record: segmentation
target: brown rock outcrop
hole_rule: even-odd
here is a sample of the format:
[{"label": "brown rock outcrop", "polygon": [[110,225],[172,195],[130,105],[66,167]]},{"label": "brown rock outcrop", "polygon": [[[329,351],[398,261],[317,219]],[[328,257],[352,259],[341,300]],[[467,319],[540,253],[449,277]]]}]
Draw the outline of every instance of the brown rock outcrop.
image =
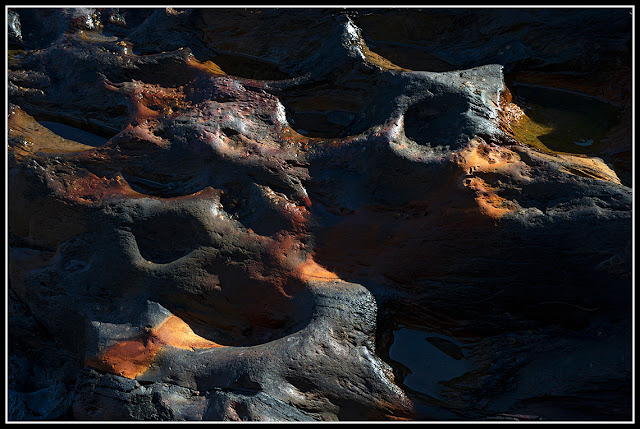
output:
[{"label": "brown rock outcrop", "polygon": [[[628,77],[628,19],[623,8],[601,14],[575,8],[572,16],[590,21],[593,31],[570,36],[574,51],[542,34],[580,26],[555,10],[287,9],[14,9],[10,13],[8,144],[9,216],[9,419],[14,420],[236,420],[266,421],[554,419],[559,420],[625,420],[631,411],[631,169],[623,155],[630,150],[629,100],[623,91],[599,94],[598,105],[581,97],[598,95],[580,88],[592,79],[608,79],[600,64],[580,56],[586,46],[595,46],[596,60],[617,59],[614,76]],[[599,112],[612,108],[618,116],[603,125],[608,141],[552,146],[543,122],[522,130],[523,118],[538,119],[515,89],[552,82]],[[576,72],[576,78],[551,79],[556,70]],[[615,34],[601,34],[610,23]],[[517,36],[519,44],[502,47]]]}]

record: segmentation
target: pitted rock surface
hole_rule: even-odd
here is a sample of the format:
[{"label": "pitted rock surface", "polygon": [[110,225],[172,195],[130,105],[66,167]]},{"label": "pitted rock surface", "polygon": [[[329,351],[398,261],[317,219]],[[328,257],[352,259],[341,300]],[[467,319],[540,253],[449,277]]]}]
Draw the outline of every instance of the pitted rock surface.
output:
[{"label": "pitted rock surface", "polygon": [[[8,11],[9,59],[8,84],[9,420],[333,421],[338,420],[624,420],[631,417],[632,209],[631,166],[630,23],[629,10],[481,9],[42,9],[14,8]],[[531,112],[521,107],[516,85],[561,89],[608,105],[618,113],[601,146],[572,152],[527,144],[516,127]],[[439,381],[434,392],[418,382],[421,364],[436,360],[426,346],[469,366],[460,376]],[[401,352],[401,332],[423,332],[426,341]],[[579,28],[559,41],[552,35]],[[613,81],[630,91],[611,91]]]}]

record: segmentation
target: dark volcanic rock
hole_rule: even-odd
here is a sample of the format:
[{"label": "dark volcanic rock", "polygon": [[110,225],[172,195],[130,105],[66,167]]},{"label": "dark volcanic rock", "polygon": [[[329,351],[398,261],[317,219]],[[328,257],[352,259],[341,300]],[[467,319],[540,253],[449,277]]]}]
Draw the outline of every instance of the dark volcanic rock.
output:
[{"label": "dark volcanic rock", "polygon": [[632,243],[630,17],[628,9],[194,9],[14,8],[8,11],[9,59],[8,82],[9,420],[325,421],[340,420],[630,420],[631,416]]}]

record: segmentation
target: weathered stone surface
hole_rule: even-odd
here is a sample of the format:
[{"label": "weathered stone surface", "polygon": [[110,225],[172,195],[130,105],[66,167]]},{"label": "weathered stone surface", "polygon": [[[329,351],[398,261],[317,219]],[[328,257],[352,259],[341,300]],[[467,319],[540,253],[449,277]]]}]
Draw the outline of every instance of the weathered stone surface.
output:
[{"label": "weathered stone surface", "polygon": [[[8,201],[9,227],[9,420],[229,420],[244,421],[438,420],[627,420],[631,417],[632,209],[631,168],[630,23],[629,10],[341,9],[13,9],[9,11]],[[556,148],[545,135],[569,131],[542,122],[526,91],[530,87],[554,102],[560,88],[595,112],[614,111],[595,142],[567,140]]]}]

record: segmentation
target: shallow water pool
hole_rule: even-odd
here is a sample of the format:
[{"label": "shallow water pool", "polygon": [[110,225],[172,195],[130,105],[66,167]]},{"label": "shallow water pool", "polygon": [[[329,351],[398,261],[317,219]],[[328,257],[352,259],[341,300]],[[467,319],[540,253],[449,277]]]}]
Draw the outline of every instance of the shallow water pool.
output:
[{"label": "shallow water pool", "polygon": [[615,107],[592,97],[561,90],[518,83],[513,84],[514,102],[519,105],[525,114],[518,122],[511,124],[512,131],[518,141],[541,149],[567,153],[596,154],[609,144],[607,135],[619,119]]},{"label": "shallow water pool", "polygon": [[394,341],[389,352],[389,357],[393,360],[400,363],[410,369],[411,373],[405,377],[403,384],[413,390],[430,396],[441,400],[440,392],[443,387],[441,383],[461,376],[472,370],[471,361],[465,357],[464,350],[462,344],[452,338],[437,333],[418,330],[403,327],[394,332]]}]

